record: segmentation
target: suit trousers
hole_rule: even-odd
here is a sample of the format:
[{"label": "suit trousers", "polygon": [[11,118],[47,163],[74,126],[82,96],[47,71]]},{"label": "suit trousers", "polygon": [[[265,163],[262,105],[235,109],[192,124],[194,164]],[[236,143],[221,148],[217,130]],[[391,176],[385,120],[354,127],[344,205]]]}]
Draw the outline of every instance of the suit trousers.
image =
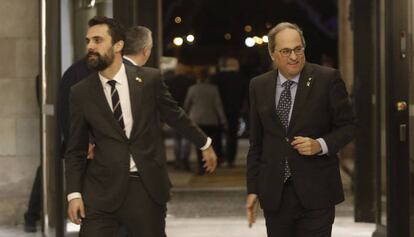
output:
[{"label": "suit trousers", "polygon": [[24,214],[25,222],[26,224],[31,225],[36,225],[36,221],[40,220],[41,215],[42,203],[42,178],[41,174],[42,168],[40,165],[37,169],[35,178],[29,200],[27,212]]},{"label": "suit trousers", "polygon": [[154,202],[148,194],[140,178],[131,176],[129,179],[128,190],[125,199],[120,207],[115,212],[108,212],[96,209],[85,204],[86,214],[86,218],[82,220],[81,228],[79,236],[82,237],[114,237],[118,234],[120,226],[125,226],[128,233],[128,237],[166,237],[165,230],[166,204],[160,205]]},{"label": "suit trousers", "polygon": [[264,214],[266,222],[268,237],[330,237],[335,215],[335,206],[324,209],[309,210],[304,208],[301,204],[299,199],[294,189],[294,185],[290,178],[284,185],[283,193],[280,208],[276,211],[270,211],[264,210]]},{"label": "suit trousers", "polygon": [[228,118],[228,128],[225,134],[226,143],[225,148],[225,156],[226,160],[229,165],[233,165],[235,162],[237,152],[238,142],[238,136],[239,122],[238,118]]}]

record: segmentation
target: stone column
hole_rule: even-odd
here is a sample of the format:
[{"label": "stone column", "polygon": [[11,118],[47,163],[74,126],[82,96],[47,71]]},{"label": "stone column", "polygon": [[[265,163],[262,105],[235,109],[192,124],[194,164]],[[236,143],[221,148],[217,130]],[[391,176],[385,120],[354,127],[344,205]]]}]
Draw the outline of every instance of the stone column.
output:
[{"label": "stone column", "polygon": [[0,103],[0,175],[0,224],[17,224],[23,220],[23,214],[26,209],[29,195],[34,178],[35,172],[40,163],[39,109],[36,91],[36,76],[39,72],[39,10],[38,1],[28,0],[0,0],[0,20],[2,24],[0,28]]}]

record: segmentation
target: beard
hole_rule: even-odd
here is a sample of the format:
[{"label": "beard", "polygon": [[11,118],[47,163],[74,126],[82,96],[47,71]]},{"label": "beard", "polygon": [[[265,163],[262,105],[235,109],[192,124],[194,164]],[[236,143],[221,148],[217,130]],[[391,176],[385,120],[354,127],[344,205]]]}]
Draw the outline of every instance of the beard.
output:
[{"label": "beard", "polygon": [[86,56],[87,62],[88,67],[93,70],[100,71],[102,71],[109,67],[113,62],[114,60],[114,55],[111,49],[110,49],[106,52],[107,53],[102,55],[96,52],[88,52]]}]

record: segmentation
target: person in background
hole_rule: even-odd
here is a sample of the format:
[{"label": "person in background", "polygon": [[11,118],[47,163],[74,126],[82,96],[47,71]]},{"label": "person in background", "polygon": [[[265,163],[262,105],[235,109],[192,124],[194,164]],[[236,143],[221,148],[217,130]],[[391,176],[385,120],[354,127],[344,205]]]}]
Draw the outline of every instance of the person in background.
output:
[{"label": "person in background", "polygon": [[239,121],[241,109],[245,98],[246,79],[239,71],[240,67],[237,59],[233,57],[222,57],[219,61],[219,72],[211,78],[213,84],[217,85],[223,105],[224,110],[228,124],[227,129],[224,129],[225,139],[224,159],[225,159],[229,168],[235,167],[235,162],[237,153]]},{"label": "person in background", "polygon": [[[174,71],[174,75],[171,77],[165,79],[165,83],[170,91],[172,96],[177,102],[180,107],[183,107],[184,103],[188,90],[191,86],[195,84],[195,80],[186,70],[186,66],[181,63],[178,63]],[[180,170],[191,171],[190,164],[191,143],[183,137],[181,133],[173,129],[174,148],[175,162],[175,168]]]},{"label": "person in background", "polygon": [[[220,95],[216,86],[209,83],[208,78],[207,69],[201,71],[200,75],[198,79],[198,83],[190,87],[184,103],[184,108],[187,112],[189,116],[209,137],[213,138],[212,144],[214,149],[218,141],[214,140],[219,132],[220,126],[227,127],[227,121],[224,113]],[[201,151],[197,151],[198,165],[198,174],[203,175],[204,173],[202,157]]]},{"label": "person in background", "polygon": [[128,65],[140,66],[144,66],[148,60],[151,54],[153,45],[152,33],[147,27],[141,26],[134,26],[130,28],[126,31],[125,47],[123,53],[124,53],[123,58],[123,62]]}]

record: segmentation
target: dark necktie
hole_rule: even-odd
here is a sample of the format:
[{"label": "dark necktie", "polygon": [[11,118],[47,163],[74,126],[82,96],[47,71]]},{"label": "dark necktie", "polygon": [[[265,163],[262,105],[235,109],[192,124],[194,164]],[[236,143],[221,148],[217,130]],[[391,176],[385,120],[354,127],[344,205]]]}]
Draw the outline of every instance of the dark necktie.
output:
[{"label": "dark necktie", "polygon": [[116,81],[115,80],[111,80],[107,82],[111,87],[111,93],[112,103],[113,113],[115,118],[118,122],[122,129],[123,130],[125,130],[125,127],[123,119],[122,111],[120,103],[119,95],[117,90],[115,86],[116,85]]},{"label": "dark necktie", "polygon": [[[284,87],[284,89],[281,94],[279,100],[276,110],[278,116],[280,120],[284,126],[286,133],[288,128],[289,122],[289,115],[292,102],[291,93],[290,89],[292,85],[295,82],[289,80],[282,83],[282,87]],[[289,165],[287,159],[285,159],[284,164],[284,183],[291,175],[291,173]]]}]

